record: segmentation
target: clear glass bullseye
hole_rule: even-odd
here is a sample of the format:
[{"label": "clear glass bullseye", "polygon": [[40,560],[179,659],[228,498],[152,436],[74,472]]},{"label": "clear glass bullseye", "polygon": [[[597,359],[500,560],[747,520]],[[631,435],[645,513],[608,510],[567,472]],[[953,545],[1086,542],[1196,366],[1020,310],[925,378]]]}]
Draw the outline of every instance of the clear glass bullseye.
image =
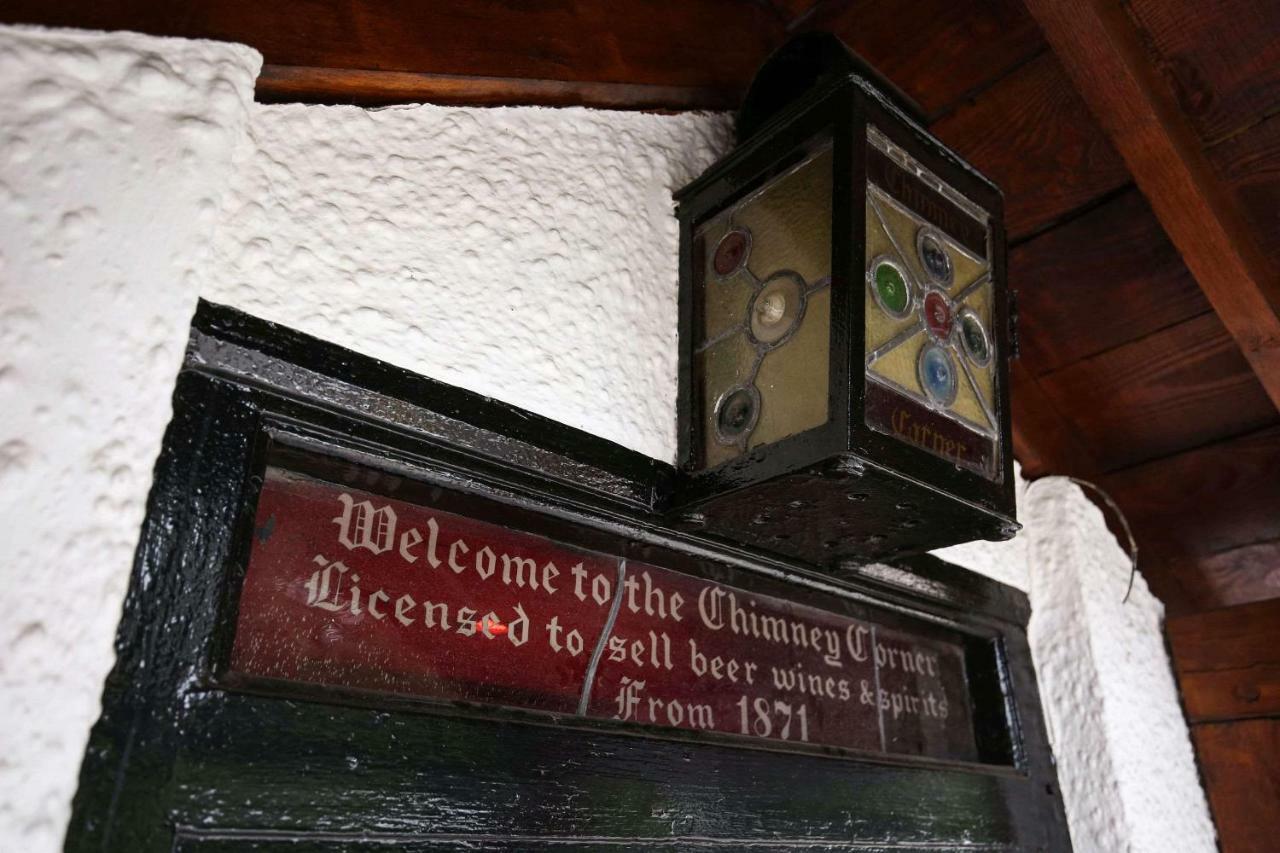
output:
[{"label": "clear glass bullseye", "polygon": [[756,320],[763,326],[776,326],[786,315],[787,301],[783,294],[775,292],[766,295],[757,301],[755,309]]},{"label": "clear glass bullseye", "polygon": [[751,305],[749,318],[751,335],[759,343],[771,346],[780,344],[791,334],[802,318],[804,306],[804,292],[803,281],[793,272],[781,272],[770,278],[756,295]]}]

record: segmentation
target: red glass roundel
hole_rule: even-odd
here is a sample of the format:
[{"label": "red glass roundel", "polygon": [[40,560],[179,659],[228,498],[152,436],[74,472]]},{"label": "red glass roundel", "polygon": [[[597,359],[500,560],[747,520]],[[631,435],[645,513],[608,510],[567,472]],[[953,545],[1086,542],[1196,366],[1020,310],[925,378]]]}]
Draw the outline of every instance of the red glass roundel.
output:
[{"label": "red glass roundel", "polygon": [[726,276],[737,271],[745,262],[750,246],[747,234],[741,230],[733,230],[726,234],[719,242],[714,253],[713,264],[716,274],[722,276]]},{"label": "red glass roundel", "polygon": [[937,291],[931,291],[926,294],[923,303],[924,318],[930,332],[933,336],[941,340],[945,340],[949,337],[952,327],[952,313],[951,308],[943,294]]}]

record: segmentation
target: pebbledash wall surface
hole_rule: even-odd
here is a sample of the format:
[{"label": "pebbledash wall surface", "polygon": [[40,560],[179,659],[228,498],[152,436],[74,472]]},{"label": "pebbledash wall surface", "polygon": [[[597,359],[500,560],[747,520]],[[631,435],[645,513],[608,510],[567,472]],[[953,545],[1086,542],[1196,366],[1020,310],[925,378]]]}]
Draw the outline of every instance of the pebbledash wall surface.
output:
[{"label": "pebbledash wall surface", "polygon": [[[95,718],[151,476],[197,296],[224,303],[421,373],[531,409],[662,459],[674,457],[677,236],[670,195],[729,146],[731,123],[723,114],[648,115],[578,109],[266,106],[252,102],[260,56],[244,46],[107,33],[0,27],[0,614],[0,849],[38,853],[59,849],[89,727]],[[1161,636],[1162,609],[1140,576],[1126,604],[1127,560],[1094,508],[1072,484],[1050,479],[1021,491],[1022,534],[1010,543],[960,546],[941,556],[1029,592],[1033,608],[1031,638],[1075,848],[1081,851],[1212,851],[1216,843]]]}]

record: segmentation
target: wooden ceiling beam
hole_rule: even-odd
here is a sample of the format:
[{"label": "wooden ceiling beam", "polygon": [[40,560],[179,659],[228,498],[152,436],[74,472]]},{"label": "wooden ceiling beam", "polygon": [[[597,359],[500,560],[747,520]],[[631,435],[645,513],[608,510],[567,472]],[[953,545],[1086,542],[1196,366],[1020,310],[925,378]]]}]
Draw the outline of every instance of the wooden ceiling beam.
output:
[{"label": "wooden ceiling beam", "polygon": [[769,6],[730,0],[649,0],[621,11],[609,0],[514,3],[507,0],[445,0],[415,3],[389,3],[378,0],[206,0],[194,4],[161,0],[104,0],[92,4],[70,0],[8,0],[0,5],[0,22],[66,26],[240,42],[260,50],[265,64],[258,88],[259,99],[371,105],[395,103],[581,105],[622,109],[722,109],[736,105],[760,63],[786,37],[784,23]]},{"label": "wooden ceiling beam", "polygon": [[1238,205],[1219,183],[1192,127],[1147,56],[1137,30],[1118,0],[1024,0],[1072,81],[1119,152],[1162,225],[1275,404],[1280,409],[1280,276],[1275,265],[1267,264]]},{"label": "wooden ceiling beam", "polygon": [[1052,53],[1044,52],[994,83],[932,125],[935,134],[1002,189],[1005,195],[1005,223],[1010,241],[1015,243],[1050,227],[1130,183],[1127,167],[1074,89],[1072,82]]},{"label": "wooden ceiling beam", "polygon": [[659,85],[651,84],[443,74],[396,71],[266,64],[260,73],[255,90],[256,100],[266,103],[294,102],[372,106],[421,103],[474,106],[582,106],[600,109],[635,110],[736,110],[744,93],[744,86]]}]

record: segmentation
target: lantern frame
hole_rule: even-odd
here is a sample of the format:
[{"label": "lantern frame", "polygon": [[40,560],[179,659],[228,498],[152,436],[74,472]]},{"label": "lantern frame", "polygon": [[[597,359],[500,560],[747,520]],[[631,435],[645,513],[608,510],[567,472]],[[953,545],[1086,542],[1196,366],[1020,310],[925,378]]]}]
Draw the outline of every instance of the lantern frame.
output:
[{"label": "lantern frame", "polygon": [[[739,116],[739,146],[675,195],[680,231],[680,259],[677,448],[680,482],[674,493],[690,519],[740,534],[745,522],[744,512],[701,512],[728,495],[770,484],[774,493],[755,502],[766,515],[795,489],[794,477],[826,479],[835,498],[814,497],[813,487],[786,501],[813,504],[815,514],[793,513],[790,521],[828,523],[847,513],[850,487],[865,495],[859,514],[885,517],[886,529],[879,534],[860,532],[861,543],[827,539],[818,554],[813,546],[783,546],[779,549],[810,559],[871,559],[929,549],[979,538],[1005,540],[1016,532],[1008,360],[1012,343],[1002,196],[998,188],[927,132],[904,98],[828,34],[812,34],[792,41],[764,65]],[[946,186],[985,212],[992,299],[988,339],[995,392],[994,477],[990,478],[867,424],[866,336],[863,291],[866,266],[866,200],[871,129]],[[832,145],[831,246],[831,306],[826,423],[748,450],[739,457],[712,467],[700,467],[700,430],[706,428],[693,357],[701,321],[696,291],[702,262],[696,229],[794,165],[825,135]],[[953,323],[958,323],[964,306],[957,303]],[[797,56],[807,57],[802,68],[795,69]]]}]

